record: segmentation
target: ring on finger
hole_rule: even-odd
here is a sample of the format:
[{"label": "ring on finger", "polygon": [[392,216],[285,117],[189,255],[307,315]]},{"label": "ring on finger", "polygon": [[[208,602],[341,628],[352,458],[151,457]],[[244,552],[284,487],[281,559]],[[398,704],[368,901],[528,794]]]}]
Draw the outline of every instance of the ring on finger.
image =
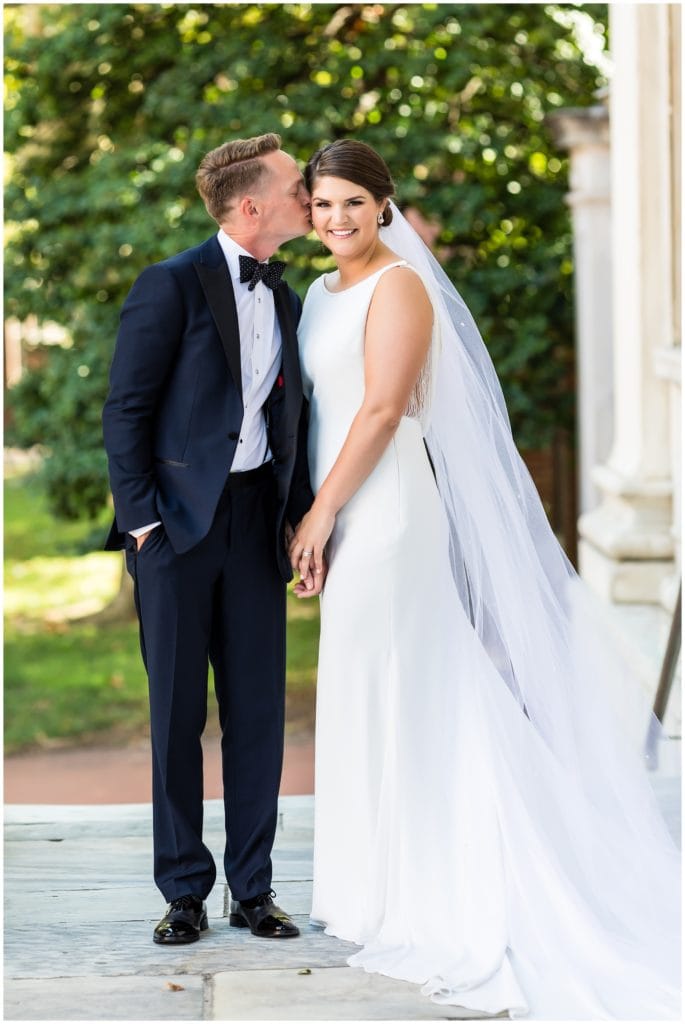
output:
[{"label": "ring on finger", "polygon": [[313,554],[313,550],[303,550],[302,552],[302,556],[305,557],[309,557]]}]

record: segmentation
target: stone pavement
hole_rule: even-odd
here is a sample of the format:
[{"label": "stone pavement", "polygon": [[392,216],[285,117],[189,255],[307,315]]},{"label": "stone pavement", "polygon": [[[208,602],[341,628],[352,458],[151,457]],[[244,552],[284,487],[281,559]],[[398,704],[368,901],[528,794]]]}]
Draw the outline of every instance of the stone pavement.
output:
[{"label": "stone pavement", "polygon": [[[210,929],[196,944],[172,949],[153,945],[150,934],[164,907],[151,879],[151,812],[148,804],[85,806],[7,806],[5,821],[5,955],[4,1020],[417,1020],[474,1019],[474,1012],[433,1005],[415,986],[348,968],[345,960],[357,947],[330,937],[309,924],[312,866],[313,799],[310,795],[281,797],[279,826],[274,856],[274,887],[283,906],[293,914],[303,933],[300,939],[268,942],[229,926],[225,911],[226,888],[218,884],[209,898]],[[680,832],[679,756],[675,747],[653,782],[674,835]],[[205,839],[220,865],[223,842],[223,814],[220,800],[206,803]]]},{"label": "stone pavement", "polygon": [[[280,902],[295,918],[303,933],[299,939],[270,942],[229,926],[225,912],[226,888],[217,884],[208,902],[211,929],[196,943],[174,949],[156,946],[151,940],[152,928],[163,912],[163,902],[151,880],[151,812],[149,804],[85,806],[7,806],[5,818],[5,957],[4,1020],[415,1020],[472,1018],[474,1013],[435,1006],[413,986],[348,968],[345,960],[357,947],[330,937],[309,924],[312,866],[313,799],[310,795],[281,797],[278,835],[274,855],[274,886]],[[223,842],[223,808],[217,799],[205,804],[205,841],[221,865]]]}]

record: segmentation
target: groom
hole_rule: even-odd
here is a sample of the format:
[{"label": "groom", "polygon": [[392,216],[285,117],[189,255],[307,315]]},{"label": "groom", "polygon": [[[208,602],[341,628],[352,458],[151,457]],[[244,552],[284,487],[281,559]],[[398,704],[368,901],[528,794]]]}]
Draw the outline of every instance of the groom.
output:
[{"label": "groom", "polygon": [[[133,578],[142,652],[149,682],[153,768],[154,877],[169,906],[152,937],[159,944],[192,943],[208,926],[205,902],[217,875],[212,855],[202,841],[203,783],[201,736],[206,721],[208,661],[212,662],[220,719],[226,838],[224,866],[232,897],[230,923],[264,937],[294,937],[299,931],[288,915],[273,903],[271,852],[274,841],[283,750],[285,671],[285,585],[291,575],[284,534],[298,523],[313,501],[306,465],[306,428],[296,335],[301,303],[280,277],[284,264],[267,260],[282,244],[311,230],[309,196],[294,159],[280,149],[280,137],[271,134],[226,143],[204,156],[197,174],[198,191],[220,231],[202,244],[145,269],[133,285],[122,311],[102,422],[116,516],[106,547],[126,550],[127,567]],[[313,595],[321,589],[321,578],[304,582]]]}]

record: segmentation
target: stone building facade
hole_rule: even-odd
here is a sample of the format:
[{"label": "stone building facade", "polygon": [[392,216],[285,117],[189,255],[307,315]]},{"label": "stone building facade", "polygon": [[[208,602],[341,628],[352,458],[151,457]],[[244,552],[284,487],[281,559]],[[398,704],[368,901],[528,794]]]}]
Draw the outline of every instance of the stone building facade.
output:
[{"label": "stone building facade", "polygon": [[680,573],[681,240],[680,236],[681,64],[681,8],[675,4],[614,4],[610,6],[610,38],[614,69],[607,97],[593,108],[562,111],[550,122],[559,144],[571,154],[571,187],[568,200],[572,210],[576,256],[580,496],[579,561],[581,575],[608,602],[656,605],[673,610]]}]

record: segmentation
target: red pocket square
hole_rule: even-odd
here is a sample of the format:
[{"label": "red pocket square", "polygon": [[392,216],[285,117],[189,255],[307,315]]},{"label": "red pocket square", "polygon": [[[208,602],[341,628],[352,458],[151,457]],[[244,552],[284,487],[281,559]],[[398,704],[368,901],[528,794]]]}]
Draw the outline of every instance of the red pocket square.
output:
[{"label": "red pocket square", "polygon": [[279,374],[277,378],[276,384],[278,388],[282,388],[284,385],[284,378],[282,374]]}]

